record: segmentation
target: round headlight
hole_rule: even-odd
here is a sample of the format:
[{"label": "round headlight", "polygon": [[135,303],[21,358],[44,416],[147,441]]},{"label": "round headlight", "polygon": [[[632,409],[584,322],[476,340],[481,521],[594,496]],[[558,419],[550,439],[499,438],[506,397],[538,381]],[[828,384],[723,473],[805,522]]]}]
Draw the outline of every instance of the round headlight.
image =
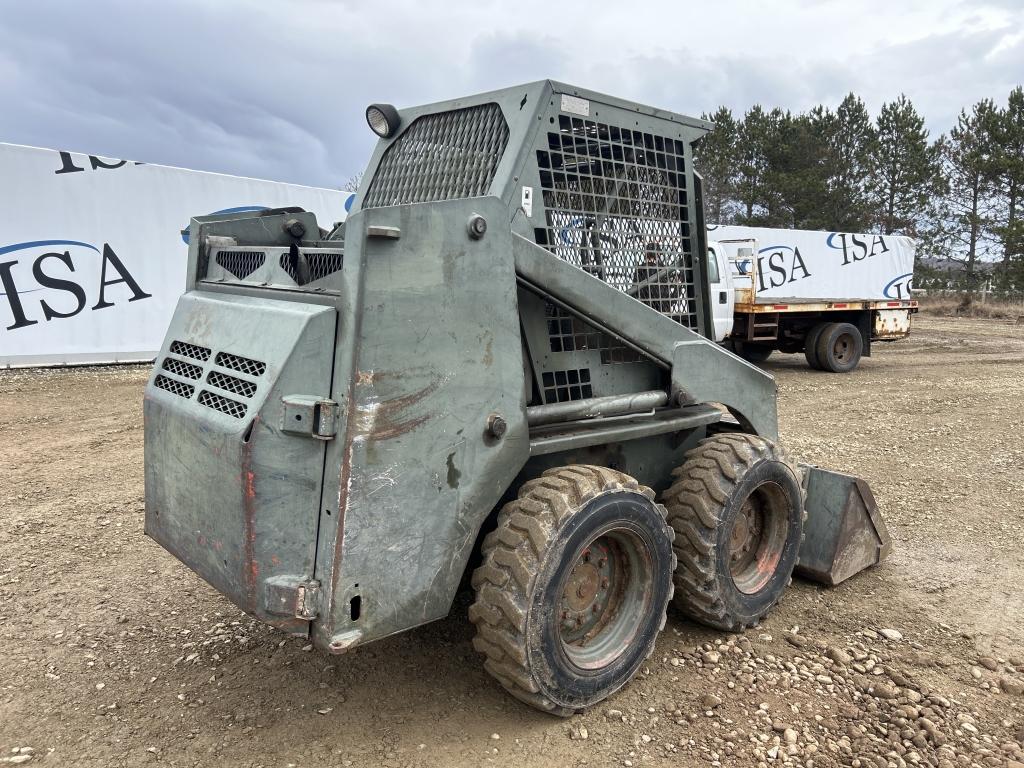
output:
[{"label": "round headlight", "polygon": [[369,126],[374,133],[383,138],[389,138],[396,133],[400,123],[400,118],[395,107],[389,104],[373,104],[366,108],[366,118]]}]

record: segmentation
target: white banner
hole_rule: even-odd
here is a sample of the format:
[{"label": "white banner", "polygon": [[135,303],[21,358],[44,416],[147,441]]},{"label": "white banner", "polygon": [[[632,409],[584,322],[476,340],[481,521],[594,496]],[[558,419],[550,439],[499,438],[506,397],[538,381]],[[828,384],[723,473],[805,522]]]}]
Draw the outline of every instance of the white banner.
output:
[{"label": "white banner", "polygon": [[[708,241],[722,242],[729,256],[735,257],[738,249],[751,244],[727,241],[755,238],[756,291],[759,298],[784,299],[791,298],[829,300],[897,300],[911,298],[915,243],[911,238],[903,236],[710,225],[708,229]],[[751,265],[741,261],[736,264],[742,274],[750,274]]]},{"label": "white banner", "polygon": [[187,229],[191,216],[295,206],[315,213],[322,228],[344,219],[353,197],[350,193],[0,143],[0,366],[134,361],[152,359],[160,346],[177,299],[184,289],[187,261]]}]

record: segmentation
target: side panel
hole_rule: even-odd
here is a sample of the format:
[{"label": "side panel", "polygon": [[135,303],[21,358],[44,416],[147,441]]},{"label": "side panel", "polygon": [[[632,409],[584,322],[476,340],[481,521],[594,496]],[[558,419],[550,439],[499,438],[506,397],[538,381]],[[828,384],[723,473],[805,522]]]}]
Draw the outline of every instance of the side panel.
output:
[{"label": "side panel", "polygon": [[[337,473],[336,526],[321,528],[317,578],[333,589],[322,620],[313,625],[316,644],[337,651],[447,615],[480,525],[527,459],[529,443],[524,413],[523,362],[507,209],[494,197],[363,210],[348,219],[346,258],[358,259],[362,284],[354,328],[355,360],[338,364],[334,381],[351,380],[345,444],[332,446],[328,466]],[[475,211],[492,225],[482,239],[471,240],[464,225]],[[490,415],[499,414],[508,424],[503,439],[492,437],[487,428]],[[398,227],[401,235],[395,239],[365,236],[369,227]]]},{"label": "side panel", "polygon": [[749,242],[738,243],[734,241],[756,239],[758,243],[751,268],[755,278],[756,301],[769,303],[784,299],[852,300],[898,300],[910,298],[916,241],[904,236],[729,226],[709,226],[709,237],[724,244],[734,258],[739,247],[749,246]]},{"label": "side panel", "polygon": [[337,312],[333,307],[234,295],[191,292],[180,300],[145,395],[146,532],[241,608],[284,630],[305,634],[308,623],[295,618],[293,606],[287,605],[287,589],[312,576],[324,456],[323,442],[282,428],[284,396],[328,396]]}]

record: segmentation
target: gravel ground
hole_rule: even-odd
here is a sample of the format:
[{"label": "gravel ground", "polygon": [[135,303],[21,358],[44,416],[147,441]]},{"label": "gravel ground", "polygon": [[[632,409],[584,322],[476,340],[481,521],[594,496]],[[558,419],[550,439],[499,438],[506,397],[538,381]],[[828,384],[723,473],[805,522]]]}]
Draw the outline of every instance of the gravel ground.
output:
[{"label": "gravel ground", "polygon": [[485,674],[471,646],[466,596],[461,596],[447,619],[340,657],[325,655],[250,620],[143,535],[141,392],[148,372],[138,367],[0,373],[0,765],[168,765],[517,766],[842,766],[967,765],[1024,767],[1024,376],[1024,328],[999,321],[921,318],[911,339],[881,348],[851,376],[810,372],[798,356],[776,356],[766,366],[780,381],[783,442],[799,459],[863,475],[871,483],[894,538],[894,553],[887,563],[831,590],[797,582],[763,625],[736,636],[708,632],[672,613],[650,662],[634,682],[595,710],[567,721],[551,718],[519,705]]}]

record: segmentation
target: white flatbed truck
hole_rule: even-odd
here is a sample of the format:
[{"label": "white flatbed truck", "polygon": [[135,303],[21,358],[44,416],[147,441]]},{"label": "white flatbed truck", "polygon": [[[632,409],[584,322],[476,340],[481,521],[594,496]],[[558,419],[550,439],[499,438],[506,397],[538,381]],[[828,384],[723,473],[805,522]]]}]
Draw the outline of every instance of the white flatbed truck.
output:
[{"label": "white flatbed truck", "polygon": [[918,311],[918,303],[911,298],[915,242],[907,237],[730,226],[711,226],[708,233],[708,267],[716,340],[752,362],[762,363],[774,352],[803,353],[812,369],[846,373],[856,368],[862,356],[870,356],[873,342],[891,342],[909,335],[912,315]]}]

